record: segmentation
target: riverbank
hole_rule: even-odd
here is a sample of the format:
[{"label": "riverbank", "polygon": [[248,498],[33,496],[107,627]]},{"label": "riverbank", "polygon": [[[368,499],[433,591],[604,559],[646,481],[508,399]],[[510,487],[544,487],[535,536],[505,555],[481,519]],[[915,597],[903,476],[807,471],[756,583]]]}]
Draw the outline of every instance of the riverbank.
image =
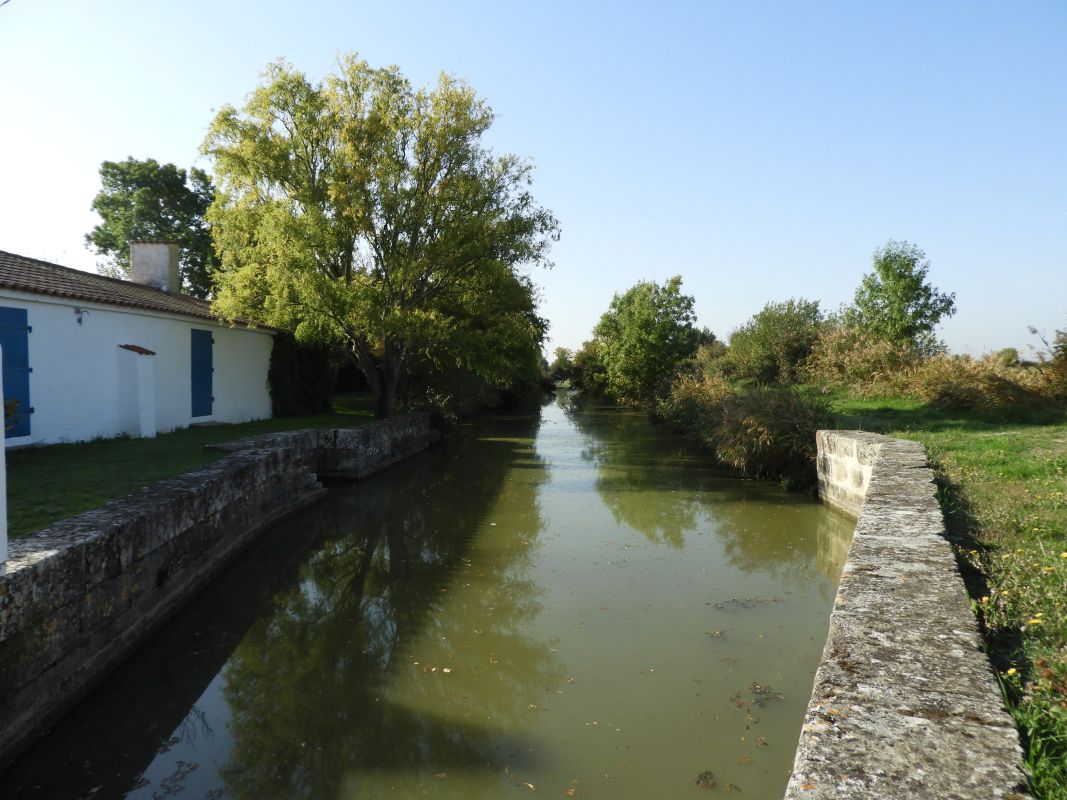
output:
[{"label": "riverbank", "polygon": [[208,449],[208,445],[279,431],[324,427],[347,428],[373,421],[373,399],[368,395],[340,395],[335,397],[333,413],[295,418],[275,418],[246,423],[195,426],[160,435],[152,439],[132,438],[103,439],[91,442],[7,450],[8,510],[9,535],[14,539],[44,528],[53,523],[101,506],[111,500],[155,482],[208,466],[224,457],[224,452]]},{"label": "riverbank", "polygon": [[150,485],[12,542],[0,583],[0,685],[0,761],[6,760],[41,732],[154,633],[157,628],[212,580],[271,523],[322,498],[325,491],[318,478],[324,474],[361,477],[429,447],[428,415],[410,415],[354,428],[322,428],[265,435],[231,445],[227,456],[208,466]]},{"label": "riverbank", "polygon": [[858,798],[931,798],[1024,800],[1024,779],[1017,728],[1006,711],[979,634],[945,529],[931,470],[921,443],[848,430],[818,433],[818,468],[821,499],[858,519],[835,601],[828,637],[816,677],[786,796],[788,800]]},{"label": "riverbank", "polygon": [[1044,800],[1067,799],[1067,422],[1038,417],[1029,422],[1015,417],[929,410],[921,402],[899,398],[865,400],[842,395],[831,400],[840,427],[861,428],[923,443],[934,467],[948,532],[953,543],[986,644],[1022,738],[1033,794]]}]

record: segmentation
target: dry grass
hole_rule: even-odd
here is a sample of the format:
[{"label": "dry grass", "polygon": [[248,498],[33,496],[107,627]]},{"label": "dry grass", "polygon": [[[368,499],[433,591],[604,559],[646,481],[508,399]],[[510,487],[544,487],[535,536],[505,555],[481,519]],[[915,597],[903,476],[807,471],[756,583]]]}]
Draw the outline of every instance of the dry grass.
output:
[{"label": "dry grass", "polygon": [[805,367],[806,378],[813,384],[847,390],[853,396],[868,398],[910,397],[923,401],[932,409],[986,412],[1029,411],[1067,404],[1067,354],[1057,354],[1036,364],[1021,364],[1000,354],[981,357],[937,355],[922,360],[906,346],[892,344],[855,329],[837,326],[823,331]]},{"label": "dry grass", "polygon": [[749,476],[779,480],[796,488],[808,488],[814,484],[815,431],[830,425],[831,419],[828,407],[820,398],[784,386],[747,386],[729,382],[719,374],[681,377],[676,381],[668,398],[659,404],[658,412],[661,417],[681,429],[687,436],[712,452],[719,461]]}]

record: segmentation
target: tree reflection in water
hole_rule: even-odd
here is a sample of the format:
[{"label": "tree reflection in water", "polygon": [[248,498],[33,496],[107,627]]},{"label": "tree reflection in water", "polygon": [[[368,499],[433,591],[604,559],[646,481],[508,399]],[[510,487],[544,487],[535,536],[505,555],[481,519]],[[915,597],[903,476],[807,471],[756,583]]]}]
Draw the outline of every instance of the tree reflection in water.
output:
[{"label": "tree reflection in water", "polygon": [[[523,749],[518,731],[529,706],[528,686],[540,692],[561,682],[563,674],[546,643],[529,639],[523,628],[540,610],[535,583],[522,578],[522,564],[542,529],[536,499],[545,472],[522,435],[533,435],[537,420],[516,436],[513,420],[506,440],[486,436],[466,447],[452,447],[452,469],[418,470],[372,483],[336,507],[334,523],[345,534],[327,541],[301,568],[298,583],[276,597],[236,649],[225,673],[224,694],[230,710],[231,756],[221,771],[227,787],[238,798],[333,797],[358,791],[358,783],[398,771],[427,777],[452,770],[499,769],[498,755]],[[496,567],[489,569],[468,557],[473,536],[490,525],[486,513],[502,520],[494,529]],[[478,692],[479,702],[473,706],[462,689],[467,682],[493,681],[496,689]],[[511,481],[506,508],[494,507],[503,480]],[[460,468],[464,458],[478,458],[485,468],[473,473]],[[518,459],[524,465],[517,480],[508,469]],[[461,606],[438,613],[446,603]]]},{"label": "tree reflection in water", "polygon": [[[721,540],[730,563],[747,572],[765,571],[797,581],[820,573],[837,583],[855,524],[842,516],[826,513],[806,496],[785,492],[772,482],[739,480],[733,472],[714,466],[710,456],[675,437],[664,436],[664,430],[650,424],[645,413],[583,403],[563,402],[569,419],[584,436],[582,457],[597,464],[596,491],[616,521],[642,533],[649,541],[684,549],[686,534],[695,531],[702,522],[710,521]],[[796,536],[783,538],[775,517],[796,528]]]},{"label": "tree reflection in water", "polygon": [[336,490],[326,502],[284,522],[247,553],[6,776],[19,797],[359,798],[420,796],[495,798],[527,783],[557,797],[579,784],[582,795],[626,766],[627,779],[609,785],[611,797],[681,796],[705,768],[756,796],[782,796],[789,748],[750,749],[744,739],[750,720],[735,698],[755,680],[788,698],[758,711],[760,734],[774,744],[795,738],[825,634],[825,621],[851,524],[773,485],[737,480],[640,415],[604,409],[550,410],[539,432],[539,419],[480,420],[451,444],[356,486]]},{"label": "tree reflection in water", "polygon": [[645,414],[639,412],[574,404],[566,406],[568,419],[585,436],[582,458],[597,464],[596,490],[616,521],[640,532],[651,541],[677,548],[685,547],[684,533],[695,529],[699,508],[699,497],[691,491],[695,473],[715,473],[707,459],[699,459],[680,442],[672,442],[650,425]]}]

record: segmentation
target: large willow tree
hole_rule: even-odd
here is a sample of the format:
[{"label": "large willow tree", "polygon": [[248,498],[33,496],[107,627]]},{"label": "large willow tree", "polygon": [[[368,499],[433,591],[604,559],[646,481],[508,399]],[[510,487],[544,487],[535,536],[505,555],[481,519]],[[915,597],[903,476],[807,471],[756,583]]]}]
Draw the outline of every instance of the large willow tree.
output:
[{"label": "large willow tree", "polygon": [[376,69],[352,55],[340,59],[335,73],[316,85],[283,61],[271,65],[241,110],[226,106],[215,117],[202,150],[214,160],[218,193],[209,214],[221,263],[216,308],[230,318],[245,316],[294,332],[299,339],[338,342],[352,355],[377,398],[379,417],[392,414],[398,382],[409,359],[472,370],[491,383],[504,381],[518,352],[535,352],[544,332],[529,279],[517,271],[522,266],[546,262],[549,242],[558,236],[558,221],[530,195],[531,165],[512,155],[494,156],[482,141],[494,114],[467,84],[442,74],[435,88],[415,90],[396,67]]}]

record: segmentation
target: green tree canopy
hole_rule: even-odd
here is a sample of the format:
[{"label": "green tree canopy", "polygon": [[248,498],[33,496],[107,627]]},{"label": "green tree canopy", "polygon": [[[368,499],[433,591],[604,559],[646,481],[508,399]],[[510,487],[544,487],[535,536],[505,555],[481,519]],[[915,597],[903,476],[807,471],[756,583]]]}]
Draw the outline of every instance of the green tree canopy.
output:
[{"label": "green tree canopy", "polygon": [[336,72],[316,85],[283,61],[271,65],[241,111],[227,106],[215,116],[202,150],[214,160],[220,192],[209,213],[221,259],[216,308],[227,317],[245,315],[294,332],[298,338],[335,342],[352,355],[377,397],[379,416],[391,414],[398,381],[411,357],[473,370],[489,381],[504,380],[512,368],[509,359],[517,349],[535,354],[545,326],[534,312],[533,286],[515,270],[526,264],[547,263],[548,244],[559,235],[554,215],[537,205],[530,192],[531,165],[512,155],[494,156],[482,142],[494,113],[469,85],[443,74],[434,89],[414,89],[395,66],[378,70],[352,55],[340,58]]},{"label": "green tree canopy", "polygon": [[568,348],[562,347],[556,347],[554,351],[554,358],[548,368],[548,372],[553,381],[560,382],[568,380],[571,378],[574,371],[574,352]]},{"label": "green tree canopy", "polygon": [[637,405],[648,405],[653,403],[659,391],[669,385],[679,364],[694,354],[704,334],[695,327],[694,298],[681,293],[681,276],[673,276],[662,286],[653,282],[639,282],[621,295],[615,295],[608,310],[602,317],[594,330],[597,356],[605,371],[607,393],[617,401]]},{"label": "green tree canopy", "polygon": [[817,301],[791,299],[780,303],[767,303],[764,308],[731,334],[729,341],[728,362],[731,373],[736,377],[753,379],[763,383],[791,383],[798,380],[801,365],[810,354],[817,338],[823,318]]},{"label": "green tree canopy", "polygon": [[606,375],[604,366],[599,354],[599,348],[596,338],[583,342],[582,346],[574,353],[570,378],[572,388],[582,392],[594,395],[601,395],[606,393]]},{"label": "green tree canopy", "polygon": [[111,260],[104,265],[105,270],[121,277],[128,275],[130,267],[130,242],[145,239],[171,240],[180,243],[179,264],[184,288],[193,296],[204,298],[210,294],[212,287],[211,275],[215,262],[214,248],[204,215],[214,198],[214,189],[211,179],[204,171],[194,168],[188,172],[171,164],[160,164],[153,159],[138,160],[131,157],[121,162],[103,161],[100,170],[102,188],[92,202],[92,208],[103,220],[85,236],[86,243]]},{"label": "green tree canopy", "polygon": [[907,241],[890,241],[873,253],[874,272],[865,275],[855,294],[853,306],[845,310],[845,322],[894,343],[913,346],[922,354],[929,354],[942,348],[932,332],[941,319],[955,315],[955,293],[942,293],[926,281],[930,264],[923,250]]}]

